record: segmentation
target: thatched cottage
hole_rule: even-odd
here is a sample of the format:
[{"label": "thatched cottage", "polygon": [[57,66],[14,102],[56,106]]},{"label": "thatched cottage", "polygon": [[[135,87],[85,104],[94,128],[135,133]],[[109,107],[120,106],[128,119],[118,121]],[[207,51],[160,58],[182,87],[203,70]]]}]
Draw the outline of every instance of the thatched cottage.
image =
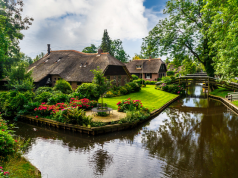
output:
[{"label": "thatched cottage", "polygon": [[147,59],[133,60],[126,64],[127,67],[130,73],[136,75],[140,78],[142,78],[149,81],[157,81],[158,78],[163,78],[161,77],[166,76],[167,68],[165,63],[159,58],[154,59],[150,58],[151,59]]},{"label": "thatched cottage", "polygon": [[101,49],[98,50],[98,53],[85,53],[74,50],[64,50],[50,51],[50,45],[48,45],[48,53],[42,58],[29,66],[29,71],[33,70],[32,71],[32,76],[36,87],[44,86],[48,85],[49,86],[54,86],[57,80],[62,79],[69,81],[73,89],[76,89],[78,85],[84,83],[88,83],[92,82],[94,75],[90,70],[97,69],[98,66],[103,70],[104,76],[111,80],[115,80],[115,84],[123,86],[125,83],[130,81],[131,76],[125,64],[120,61],[108,53],[103,53]]},{"label": "thatched cottage", "polygon": [[175,65],[170,63],[171,64],[168,64],[167,68],[168,66],[168,71],[173,71],[175,75],[176,74],[178,73],[182,70],[182,66],[180,66],[177,68],[176,69]]}]

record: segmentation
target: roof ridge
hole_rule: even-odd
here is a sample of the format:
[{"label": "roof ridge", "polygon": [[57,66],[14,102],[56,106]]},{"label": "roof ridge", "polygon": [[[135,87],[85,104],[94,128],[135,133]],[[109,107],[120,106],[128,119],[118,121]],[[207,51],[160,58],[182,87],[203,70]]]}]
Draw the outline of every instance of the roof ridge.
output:
[{"label": "roof ridge", "polygon": [[52,51],[49,52],[75,52],[80,54],[89,55],[96,55],[99,53],[86,53],[75,50],[56,50]]}]

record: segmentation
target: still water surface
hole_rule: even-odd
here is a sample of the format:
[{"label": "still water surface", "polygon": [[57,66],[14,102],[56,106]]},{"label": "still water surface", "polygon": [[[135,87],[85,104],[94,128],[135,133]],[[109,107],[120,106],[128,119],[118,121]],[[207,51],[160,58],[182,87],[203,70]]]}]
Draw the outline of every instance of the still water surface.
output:
[{"label": "still water surface", "polygon": [[[42,177],[55,178],[100,177],[117,178],[126,177],[132,178],[145,177],[225,177],[238,177],[238,117],[227,109],[222,103],[211,99],[191,98],[186,97],[179,100],[172,104],[159,115],[150,121],[131,130],[116,132],[104,135],[93,136],[41,126],[34,125],[27,123],[17,122],[18,129],[16,130],[16,134],[26,139],[31,138],[32,140],[25,155],[42,173]],[[189,87],[188,93],[199,96],[203,95],[201,86]]]}]

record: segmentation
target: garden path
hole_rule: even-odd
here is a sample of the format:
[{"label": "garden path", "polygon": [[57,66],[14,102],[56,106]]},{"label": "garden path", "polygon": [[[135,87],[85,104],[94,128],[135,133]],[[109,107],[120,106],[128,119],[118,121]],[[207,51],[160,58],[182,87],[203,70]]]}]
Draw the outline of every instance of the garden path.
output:
[{"label": "garden path", "polygon": [[95,122],[106,122],[117,121],[123,118],[125,118],[126,114],[126,113],[116,111],[118,110],[113,110],[113,114],[107,115],[109,116],[101,117],[103,116],[98,116],[90,111],[86,111],[86,115],[88,116],[92,116],[93,118],[92,120]]}]

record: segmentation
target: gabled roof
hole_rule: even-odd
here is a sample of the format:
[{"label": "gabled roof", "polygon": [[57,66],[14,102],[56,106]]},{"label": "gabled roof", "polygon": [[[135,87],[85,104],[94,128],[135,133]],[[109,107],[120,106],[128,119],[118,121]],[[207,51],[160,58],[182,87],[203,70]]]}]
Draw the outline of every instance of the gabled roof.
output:
[{"label": "gabled roof", "polygon": [[31,70],[33,71],[32,75],[34,82],[38,82],[48,75],[58,75],[62,78],[69,81],[92,82],[93,74],[90,70],[96,69],[98,65],[103,71],[104,71],[108,65],[121,66],[125,67],[125,64],[120,61],[107,53],[98,54],[96,53],[85,53],[73,50],[61,50],[57,51],[51,51],[49,55],[46,55],[42,58],[29,66],[29,71]]},{"label": "gabled roof", "polygon": [[[180,66],[177,68],[173,65],[175,64],[169,64],[168,72],[169,71],[173,71],[179,73],[182,69],[182,66]],[[174,71],[174,70],[175,70],[176,71]]]},{"label": "gabled roof", "polygon": [[160,68],[161,64],[166,64],[159,58],[155,59],[145,59],[137,60],[133,60],[125,65],[127,66],[127,67],[130,73],[142,73],[142,69],[136,69],[136,66],[140,65],[142,66],[143,64],[143,73],[159,73]]}]

